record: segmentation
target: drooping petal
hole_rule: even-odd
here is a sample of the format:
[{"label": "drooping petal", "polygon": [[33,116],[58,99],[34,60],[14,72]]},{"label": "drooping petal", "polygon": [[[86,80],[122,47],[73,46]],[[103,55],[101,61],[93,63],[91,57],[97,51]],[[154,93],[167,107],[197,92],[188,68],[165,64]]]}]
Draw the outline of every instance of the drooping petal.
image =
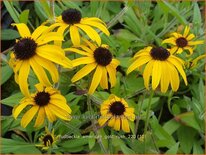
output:
[{"label": "drooping petal", "polygon": [[39,110],[35,123],[34,127],[38,127],[42,125],[44,123],[45,115],[45,111],[43,107],[40,107]]},{"label": "drooping petal", "polygon": [[42,83],[47,86],[51,86],[51,84],[44,70],[35,60],[36,59],[31,59],[29,60],[32,68],[34,72],[38,79],[39,79],[40,83]]},{"label": "drooping petal", "polygon": [[71,40],[74,46],[75,45],[80,45],[80,36],[78,30],[78,29],[75,25],[71,25],[70,28],[70,34]]},{"label": "drooping petal", "polygon": [[102,24],[98,22],[92,21],[81,21],[82,24],[84,24],[92,26],[97,28],[107,35],[108,37],[110,34],[107,28]]},{"label": "drooping petal", "polygon": [[114,87],[116,83],[116,69],[111,65],[107,65],[106,68],[109,75],[110,83],[111,83],[111,87]]},{"label": "drooping petal", "polygon": [[66,103],[67,103],[65,98],[61,95],[59,94],[54,94],[56,95],[51,95],[50,99],[51,97],[51,99],[50,103],[53,104],[58,107],[68,112],[69,113],[71,113],[71,109],[70,108]]},{"label": "drooping petal", "polygon": [[102,77],[100,82],[100,86],[104,89],[108,89],[108,81],[107,72],[105,67],[102,67],[103,71],[102,69]]},{"label": "drooping petal", "polygon": [[89,64],[85,66],[74,75],[71,80],[72,82],[73,83],[77,81],[82,78],[88,74],[93,70],[94,70],[97,64],[95,63],[91,63],[93,64]]},{"label": "drooping petal", "polygon": [[92,80],[88,93],[91,94],[93,94],[95,90],[99,84],[102,76],[102,72],[103,68],[102,70],[103,67],[99,65],[98,65],[94,74]]},{"label": "drooping petal", "polygon": [[169,43],[173,45],[176,45],[176,39],[173,37],[166,39],[162,41],[162,44],[167,43]]},{"label": "drooping petal", "polygon": [[39,106],[36,105],[34,106],[26,112],[23,116],[21,120],[21,126],[25,128],[29,123],[30,121],[31,123],[31,119],[32,120],[39,109]]},{"label": "drooping petal", "polygon": [[92,54],[88,53],[78,49],[74,48],[65,48],[64,51],[68,51],[77,53],[81,55],[92,56]]},{"label": "drooping petal", "polygon": [[42,37],[40,37],[35,41],[37,42],[39,46],[50,42],[53,41],[63,41],[64,40],[62,35],[57,33],[58,32],[50,32],[46,34],[41,36]]},{"label": "drooping petal", "polygon": [[116,117],[114,125],[114,129],[118,131],[120,130],[120,117]]},{"label": "drooping petal", "polygon": [[95,59],[92,57],[80,57],[82,58],[78,58],[74,60],[72,60],[72,64],[74,68],[75,67],[83,64],[90,64],[95,62]]},{"label": "drooping petal", "polygon": [[13,108],[13,117],[16,119],[21,112],[25,107],[29,105],[33,105],[34,104],[31,100],[31,102],[25,102],[21,103]]},{"label": "drooping petal", "polygon": [[176,69],[173,65],[168,62],[166,62],[167,68],[168,68],[168,72],[171,84],[172,89],[173,91],[177,91],[179,87],[179,78],[178,73]]},{"label": "drooping petal", "polygon": [[70,121],[68,120],[70,120],[69,113],[66,111],[60,108],[53,104],[48,104],[48,107],[47,108],[54,114],[58,117],[64,120]]},{"label": "drooping petal", "polygon": [[150,77],[152,73],[153,68],[154,60],[150,60],[152,61],[149,61],[147,65],[146,65],[143,73],[144,83],[145,86],[148,90],[149,88],[149,83]]},{"label": "drooping petal", "polygon": [[142,65],[146,63],[152,59],[152,57],[148,56],[143,56],[145,57],[141,57],[137,59],[129,66],[127,70],[127,74],[131,73],[131,72]]},{"label": "drooping petal", "polygon": [[98,120],[99,125],[102,126],[108,121],[109,117],[107,116],[101,116]]},{"label": "drooping petal", "polygon": [[35,40],[39,39],[37,38],[40,37],[43,32],[49,28],[46,26],[39,26],[39,28],[38,26],[32,34],[31,37],[32,38]]},{"label": "drooping petal", "polygon": [[25,60],[24,63],[23,61],[20,69],[19,72],[19,80],[18,78],[20,88],[22,92],[25,96],[30,96],[28,88],[28,84],[27,81],[30,69],[30,67],[29,60]]},{"label": "drooping petal", "polygon": [[31,35],[30,31],[26,24],[22,23],[17,23],[19,24],[11,24],[12,26],[16,26],[20,35],[22,38],[28,37],[32,36]]},{"label": "drooping petal", "polygon": [[92,28],[91,27],[86,25],[76,24],[76,26],[77,26],[83,30],[89,37],[90,38],[94,41],[96,41],[99,46],[101,45],[101,39],[97,32]]},{"label": "drooping petal", "polygon": [[52,113],[48,107],[49,106],[45,106],[44,108],[48,119],[50,122],[54,122],[56,120],[56,116]]},{"label": "drooping petal", "polygon": [[186,26],[183,34],[183,37],[186,38],[190,30],[190,27],[188,26]]},{"label": "drooping petal", "polygon": [[36,62],[37,62],[44,68],[49,71],[50,74],[52,78],[52,80],[54,83],[58,82],[59,78],[59,76],[57,68],[53,63],[44,58],[40,57],[39,57],[37,54],[34,58]]},{"label": "drooping petal", "polygon": [[108,123],[108,126],[113,127],[114,127],[115,119],[115,117],[111,117],[111,118]]},{"label": "drooping petal", "polygon": [[170,79],[168,77],[168,72],[167,65],[163,64],[165,65],[162,65],[162,69],[161,82],[161,92],[165,93],[167,90],[169,85]]},{"label": "drooping petal", "polygon": [[121,118],[122,129],[123,131],[128,133],[129,132],[130,132],[129,124],[127,119],[125,118]]},{"label": "drooping petal", "polygon": [[171,48],[170,53],[173,54],[177,51],[178,47],[179,46],[175,46]]},{"label": "drooping petal", "polygon": [[153,64],[152,77],[152,89],[155,90],[159,84],[162,72],[162,66],[160,65],[162,65],[160,61],[156,60],[155,61]]}]

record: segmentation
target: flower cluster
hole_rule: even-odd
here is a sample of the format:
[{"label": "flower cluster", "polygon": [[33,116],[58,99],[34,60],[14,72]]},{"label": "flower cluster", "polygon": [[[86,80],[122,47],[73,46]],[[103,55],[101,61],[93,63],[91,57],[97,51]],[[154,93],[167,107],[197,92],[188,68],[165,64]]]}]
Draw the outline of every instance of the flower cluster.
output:
[{"label": "flower cluster", "polygon": [[[54,23],[48,26],[44,25],[38,26],[32,34],[27,26],[22,23],[12,25],[17,28],[21,38],[17,40],[10,57],[9,65],[13,68],[15,75],[15,80],[19,85],[21,91],[25,96],[13,110],[14,119],[18,117],[20,113],[26,110],[21,120],[22,127],[26,127],[35,117],[35,122],[34,127],[39,127],[45,123],[45,117],[49,122],[53,122],[58,118],[68,121],[70,120],[71,110],[65,98],[55,86],[59,79],[59,72],[56,65],[61,66],[69,70],[73,69],[78,66],[85,65],[75,73],[70,82],[75,83],[92,72],[92,77],[90,86],[88,90],[88,95],[92,95],[99,85],[104,89],[108,89],[114,87],[116,83],[116,70],[120,62],[113,55],[108,45],[102,43],[101,38],[96,29],[102,32],[108,36],[110,35],[105,23],[101,19],[94,17],[86,17],[82,18],[81,12],[76,9],[69,9],[62,12],[61,16],[57,17]],[[162,44],[168,44],[167,48],[165,47],[156,47],[149,46],[137,52],[132,59],[132,63],[127,70],[127,75],[138,68],[143,73],[144,84],[147,89],[150,89],[150,83],[153,90],[160,88],[161,92],[165,93],[168,89],[170,84],[173,91],[177,91],[180,83],[179,73],[187,86],[187,78],[184,70],[185,66],[185,62],[178,55],[185,51],[189,51],[190,55],[193,54],[194,45],[202,44],[204,41],[193,41],[195,35],[189,33],[190,29],[186,27],[183,34],[176,33],[172,33],[170,38],[163,40]],[[100,108],[101,116],[98,121],[100,126],[108,125],[118,131],[121,129],[126,132],[130,132],[129,121],[135,121],[134,108],[130,107],[125,100],[112,94],[109,98],[102,103]],[[28,81],[29,75],[33,72],[38,79],[39,83],[35,85],[37,90],[35,93],[30,93]],[[42,138],[44,149],[47,149],[54,141],[54,134],[47,131],[48,134]],[[64,40],[64,33],[69,30],[69,37],[73,45],[68,48],[62,48],[62,43]],[[66,52],[75,53],[78,58],[71,60],[66,56]]]}]

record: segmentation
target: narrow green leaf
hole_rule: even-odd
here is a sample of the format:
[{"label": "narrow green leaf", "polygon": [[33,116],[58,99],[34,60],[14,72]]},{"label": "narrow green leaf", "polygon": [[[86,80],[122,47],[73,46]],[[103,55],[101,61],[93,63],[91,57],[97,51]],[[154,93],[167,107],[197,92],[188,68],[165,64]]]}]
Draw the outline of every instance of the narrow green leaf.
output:
[{"label": "narrow green leaf", "polygon": [[73,148],[79,147],[84,145],[88,144],[88,138],[79,137],[79,138],[68,140],[64,142],[61,144],[59,144],[63,147],[68,149]]},{"label": "narrow green leaf", "polygon": [[41,153],[35,146],[35,144],[32,144],[20,141],[16,141],[11,139],[2,138],[1,140],[2,148],[1,153],[5,154],[6,153],[22,154],[41,154]]},{"label": "narrow green leaf", "polygon": [[180,123],[177,122],[173,119],[171,119],[171,120],[165,123],[163,127],[163,129],[169,133],[171,135],[181,126]]},{"label": "narrow green leaf", "polygon": [[90,132],[90,133],[89,137],[90,135],[89,139],[88,143],[89,141],[89,149],[92,149],[94,147],[95,143],[96,139],[95,141],[94,135],[95,136],[94,132]]},{"label": "narrow green leaf", "polygon": [[19,101],[23,98],[23,94],[22,96],[21,92],[14,94],[10,96],[9,97],[4,99],[0,101],[0,103],[10,106],[14,107],[13,106],[19,103]]},{"label": "narrow green leaf", "polygon": [[177,9],[168,2],[161,0],[159,0],[157,1],[160,6],[164,11],[168,12],[168,11],[175,17],[183,24],[186,25],[188,22],[186,20]]},{"label": "narrow green leaf", "polygon": [[4,84],[11,76],[13,72],[13,70],[7,65],[6,65],[1,68],[2,70],[2,75],[0,83],[0,85]]},{"label": "narrow green leaf", "polygon": [[29,10],[25,10],[20,14],[19,19],[20,23],[24,23],[27,24],[29,15]]},{"label": "narrow green leaf", "polygon": [[16,30],[10,29],[3,29],[1,32],[1,39],[4,40],[12,40],[20,37],[18,32]]},{"label": "narrow green leaf", "polygon": [[177,154],[179,146],[179,142],[177,143],[170,148],[165,154]]},{"label": "narrow green leaf", "polygon": [[7,10],[14,21],[15,23],[19,23],[19,17],[18,19],[19,16],[18,12],[17,12],[13,6],[12,7],[11,1],[5,0],[3,2]]},{"label": "narrow green leaf", "polygon": [[39,0],[40,4],[42,7],[44,11],[50,19],[51,16],[52,17],[51,9],[50,8],[49,4],[47,0],[40,0],[40,2]]}]

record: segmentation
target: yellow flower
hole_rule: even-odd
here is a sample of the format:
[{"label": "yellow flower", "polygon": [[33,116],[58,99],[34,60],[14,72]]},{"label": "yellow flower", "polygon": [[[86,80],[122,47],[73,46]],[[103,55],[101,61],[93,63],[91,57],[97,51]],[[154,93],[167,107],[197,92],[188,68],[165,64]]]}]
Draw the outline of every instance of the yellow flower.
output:
[{"label": "yellow flower", "polygon": [[161,90],[164,94],[167,90],[170,83],[173,91],[177,91],[179,87],[179,83],[180,83],[178,72],[179,72],[181,76],[182,76],[185,83],[187,86],[187,82],[186,75],[183,69],[184,61],[177,57],[173,55],[166,49],[162,47],[153,47],[153,48],[149,46],[141,50],[135,54],[133,59],[134,61],[129,67],[127,71],[127,75],[128,74],[137,68],[138,68],[143,65],[146,64],[143,74],[145,88],[149,89],[150,76],[152,76],[152,89],[155,90],[160,83],[161,89]]},{"label": "yellow flower", "polygon": [[110,82],[112,87],[115,85],[116,81],[116,68],[119,64],[119,60],[112,58],[112,55],[108,48],[108,46],[106,45],[97,46],[86,40],[84,40],[85,42],[88,46],[83,45],[75,46],[81,48],[81,50],[76,48],[66,48],[65,51],[69,51],[77,53],[81,55],[84,55],[84,57],[78,58],[72,61],[73,66],[75,67],[83,64],[87,64],[83,68],[76,73],[71,80],[73,83],[79,80],[88,74],[93,70],[96,69],[94,73],[90,88],[89,89],[88,94],[93,94],[95,90],[99,84],[100,82],[100,86],[104,89],[108,89],[108,78],[107,73],[109,74]]},{"label": "yellow flower", "polygon": [[127,103],[123,98],[119,98],[116,96],[112,94],[113,95],[110,95],[109,99],[105,101],[104,101],[101,105],[100,113],[101,111],[101,116],[98,121],[101,127],[102,126],[106,124],[104,123],[108,123],[108,125],[118,131],[121,129],[125,132],[130,132],[130,130],[128,120],[133,121],[135,120],[134,108],[130,108]]},{"label": "yellow flower", "polygon": [[55,32],[48,32],[48,27],[46,26],[40,26],[31,34],[26,24],[21,23],[19,24],[14,24],[17,28],[21,37],[22,37],[19,41],[18,39],[16,43],[14,46],[14,52],[11,54],[11,58],[9,62],[10,66],[13,68],[15,75],[15,80],[19,85],[22,92],[25,96],[29,96],[28,84],[27,81],[30,70],[30,66],[31,67],[36,75],[40,82],[46,85],[51,85],[51,84],[48,78],[44,69],[45,69],[50,73],[53,82],[57,82],[59,79],[59,77],[57,69],[54,63],[56,63],[62,65],[63,67],[70,68],[72,67],[71,60],[70,60],[66,57],[65,56],[64,52],[60,47],[53,45],[46,44],[52,41],[61,41],[63,40],[63,36]]},{"label": "yellow flower", "polygon": [[24,97],[21,101],[19,105],[16,106],[13,110],[13,115],[15,119],[17,118],[24,108],[25,109],[30,108],[23,116],[21,120],[21,126],[25,128],[34,117],[37,113],[37,116],[34,127],[38,127],[42,125],[44,122],[45,117],[47,117],[50,122],[56,121],[56,117],[69,121],[70,119],[71,110],[69,106],[68,106],[65,98],[61,95],[59,91],[51,87],[45,87],[41,84],[40,83],[34,86],[37,88],[37,92],[28,97]]},{"label": "yellow flower", "polygon": [[80,45],[80,38],[79,29],[80,29],[85,33],[89,36],[88,37],[94,41],[96,41],[98,45],[101,45],[101,39],[99,35],[94,29],[93,27],[97,28],[107,35],[109,36],[110,34],[106,27],[106,24],[100,19],[95,17],[87,18],[89,17],[82,18],[81,12],[76,9],[69,9],[62,12],[61,16],[57,17],[56,22],[50,27],[54,29],[54,28],[59,27],[57,31],[63,34],[66,29],[69,28],[70,36],[73,45]]},{"label": "yellow flower", "polygon": [[51,133],[50,131],[49,131],[47,127],[45,127],[46,133],[47,134],[42,135],[39,139],[41,143],[42,144],[36,144],[37,147],[41,147],[43,151],[44,150],[47,150],[51,147],[55,145],[55,143],[59,140],[60,136],[61,135],[55,136],[54,133],[54,128]]},{"label": "yellow flower", "polygon": [[189,26],[186,26],[183,34],[182,34],[175,32],[170,35],[173,36],[167,39],[163,40],[162,44],[167,43],[169,43],[173,45],[173,47],[172,47],[170,52],[172,53],[172,54],[176,52],[178,54],[182,53],[184,50],[188,50],[191,56],[192,53],[193,55],[193,50],[194,50],[193,46],[195,45],[202,44],[205,42],[201,40],[197,41],[192,41],[195,37],[195,35],[191,33],[189,33],[190,29]]}]

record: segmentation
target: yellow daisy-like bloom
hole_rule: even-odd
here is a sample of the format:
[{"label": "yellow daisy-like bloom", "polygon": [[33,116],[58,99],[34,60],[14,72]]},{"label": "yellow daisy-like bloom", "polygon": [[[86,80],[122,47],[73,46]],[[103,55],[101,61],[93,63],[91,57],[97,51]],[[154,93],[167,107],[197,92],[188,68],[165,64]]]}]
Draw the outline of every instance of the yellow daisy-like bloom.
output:
[{"label": "yellow daisy-like bloom", "polygon": [[59,140],[60,136],[61,135],[55,136],[54,133],[54,128],[51,133],[50,131],[49,131],[47,127],[45,127],[46,132],[47,133],[43,135],[39,138],[39,142],[40,140],[41,144],[36,144],[37,147],[41,147],[43,151],[44,150],[48,150],[50,148],[55,145],[55,143]]},{"label": "yellow daisy-like bloom", "polygon": [[172,53],[172,54],[176,52],[178,54],[182,53],[184,50],[188,50],[191,56],[192,53],[193,55],[193,50],[194,50],[193,46],[195,45],[202,44],[205,42],[201,40],[197,41],[192,41],[195,37],[195,35],[191,33],[189,33],[190,29],[189,26],[186,26],[183,34],[182,34],[175,32],[170,35],[173,36],[167,39],[163,40],[162,44],[167,43],[169,43],[173,45],[173,47],[172,47],[170,52]]},{"label": "yellow daisy-like bloom", "polygon": [[34,86],[37,88],[37,92],[34,94],[32,94],[28,97],[24,97],[20,102],[20,104],[13,108],[13,117],[16,119],[22,111],[24,109],[30,108],[23,116],[21,120],[21,126],[25,128],[31,121],[34,117],[37,113],[37,115],[34,127],[38,127],[42,125],[44,122],[45,117],[47,117],[50,122],[51,122],[55,121],[57,117],[64,120],[69,121],[70,119],[71,110],[67,103],[66,99],[61,95],[59,91],[51,87],[45,87],[41,84],[40,83]]},{"label": "yellow daisy-like bloom", "polygon": [[179,72],[187,86],[187,82],[186,75],[183,69],[184,63],[184,61],[177,57],[171,54],[170,50],[168,50],[162,47],[150,47],[150,46],[141,50],[135,54],[133,58],[134,62],[130,65],[127,71],[127,75],[128,74],[137,68],[138,68],[143,65],[146,64],[143,74],[144,82],[145,87],[149,90],[150,76],[152,76],[152,89],[155,90],[160,83],[161,88],[161,92],[165,93],[167,90],[170,83],[173,91],[177,91],[179,87],[179,83],[180,83],[178,72]]},{"label": "yellow daisy-like bloom", "polygon": [[18,40],[14,46],[14,52],[11,54],[11,58],[9,62],[10,66],[13,68],[15,75],[15,80],[19,85],[22,92],[25,96],[29,96],[28,84],[27,81],[30,70],[32,68],[39,81],[47,86],[51,85],[49,80],[44,69],[45,69],[50,73],[53,82],[58,82],[59,78],[58,72],[56,67],[54,63],[61,65],[66,68],[72,68],[71,60],[66,57],[64,52],[59,46],[53,45],[48,45],[49,42],[54,41],[62,41],[64,37],[56,32],[48,32],[48,26],[40,26],[31,34],[26,24],[21,23],[19,24],[13,24],[18,28],[19,33],[22,38]]},{"label": "yellow daisy-like bloom", "polygon": [[101,126],[106,125],[104,124],[108,123],[108,125],[118,131],[121,129],[125,132],[130,132],[129,124],[128,121],[134,121],[135,119],[134,108],[129,108],[127,102],[122,98],[120,98],[112,94],[108,99],[101,104],[101,110],[100,108],[101,116],[98,121],[100,125]]},{"label": "yellow daisy-like bloom", "polygon": [[100,86],[104,89],[108,89],[108,75],[109,75],[111,86],[112,88],[116,83],[116,69],[120,62],[116,59],[112,58],[112,55],[108,48],[108,46],[106,45],[97,46],[86,40],[84,40],[85,42],[88,46],[83,45],[75,46],[81,48],[81,50],[76,48],[66,48],[65,51],[69,51],[77,53],[81,55],[84,55],[84,57],[78,58],[72,61],[73,66],[75,67],[83,64],[87,64],[83,68],[76,73],[71,80],[73,83],[79,80],[88,74],[93,70],[96,69],[94,73],[90,88],[89,89],[88,94],[93,94],[95,90],[99,84],[100,82]]},{"label": "yellow daisy-like bloom", "polygon": [[62,12],[61,16],[57,17],[56,22],[52,26],[50,26],[54,28],[59,27],[57,31],[63,34],[66,29],[69,28],[70,36],[73,45],[80,45],[80,35],[79,31],[80,29],[85,33],[87,34],[90,39],[96,42],[97,42],[98,45],[101,45],[101,39],[98,33],[92,27],[98,28],[100,30],[104,33],[109,36],[110,34],[106,27],[106,24],[100,19],[95,17],[87,18],[89,17],[82,18],[81,12],[76,9],[69,9]]}]

